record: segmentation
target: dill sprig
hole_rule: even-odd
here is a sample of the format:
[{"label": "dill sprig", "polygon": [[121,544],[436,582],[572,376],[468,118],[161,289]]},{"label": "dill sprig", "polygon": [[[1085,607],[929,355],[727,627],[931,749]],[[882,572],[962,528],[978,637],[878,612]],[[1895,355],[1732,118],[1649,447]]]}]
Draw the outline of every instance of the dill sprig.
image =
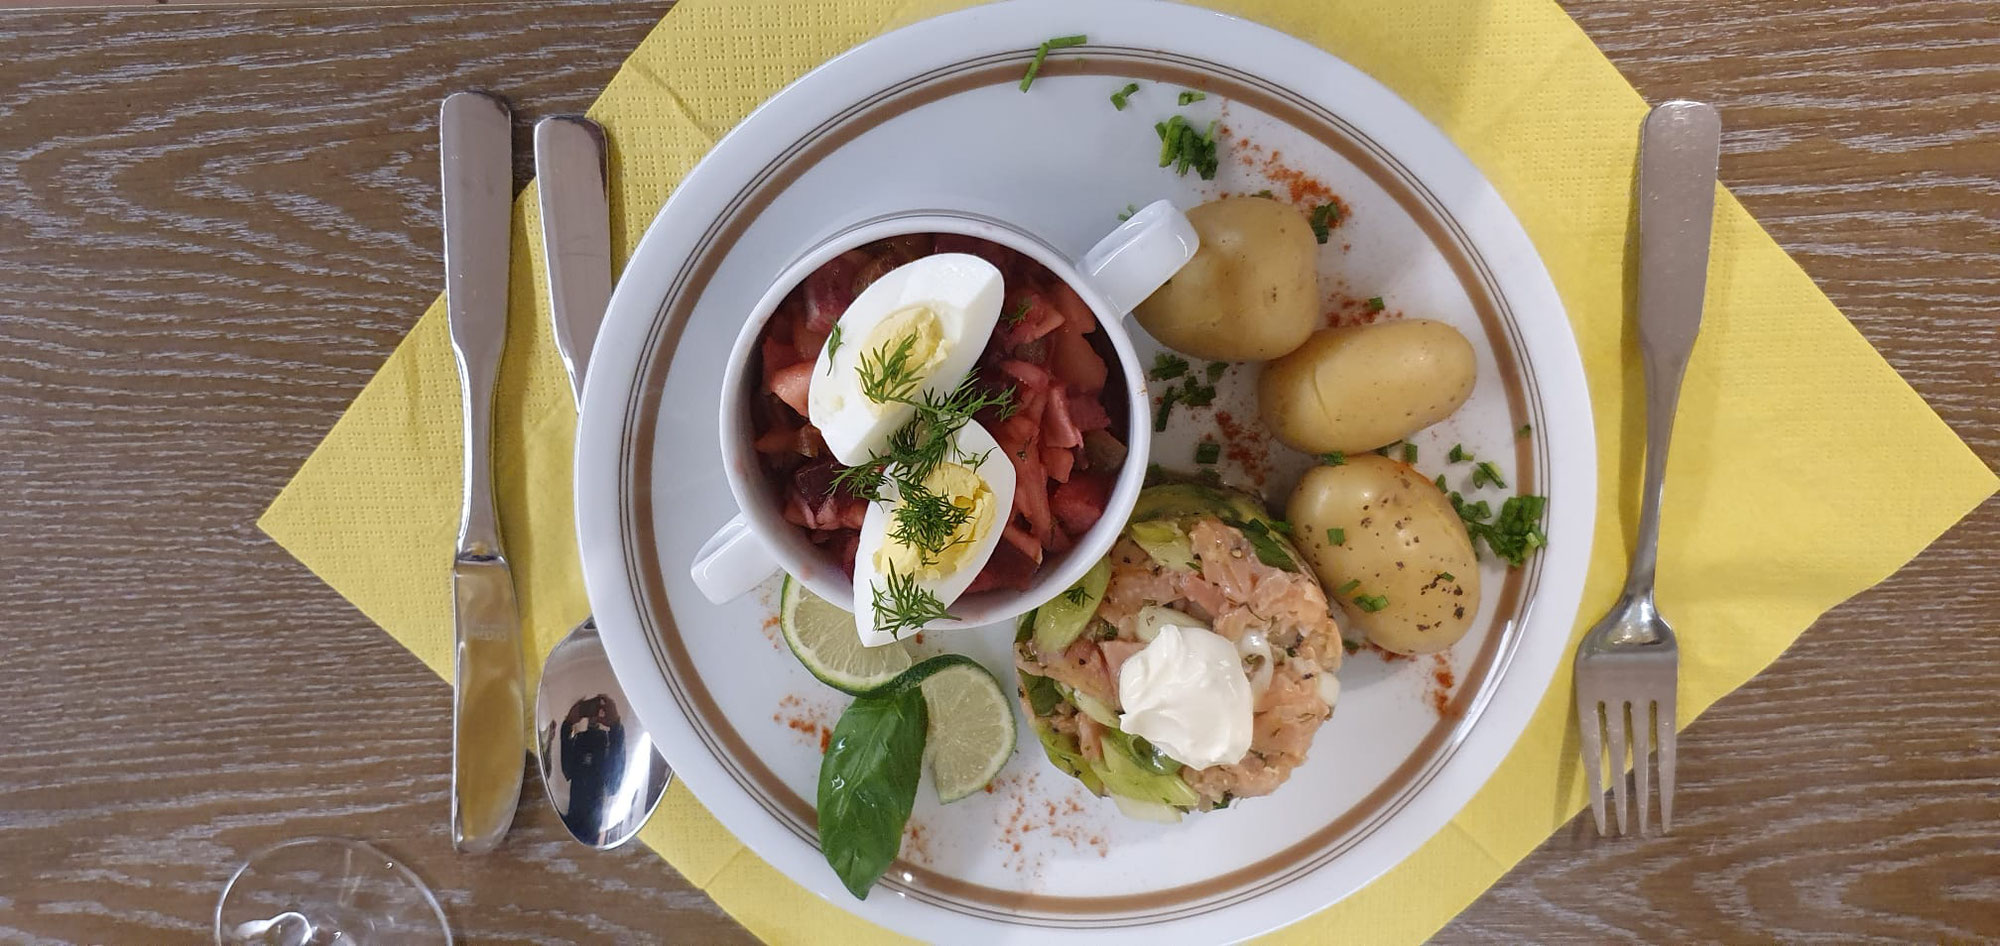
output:
[{"label": "dill sprig", "polygon": [[937,595],[918,586],[913,576],[899,574],[893,566],[886,570],[881,583],[871,586],[875,629],[898,638],[904,631],[919,630],[933,621],[954,618]]},{"label": "dill sprig", "polygon": [[923,381],[912,362],[916,339],[914,334],[905,334],[893,345],[886,343],[871,353],[862,354],[859,361],[858,378],[864,396],[879,404],[910,401]]},{"label": "dill sprig", "polygon": [[893,524],[888,532],[888,537],[904,545],[916,548],[924,565],[934,564],[943,551],[970,540],[958,536],[959,531],[972,517],[972,508],[958,505],[951,497],[934,493],[919,482],[898,481],[899,498],[892,515]]}]

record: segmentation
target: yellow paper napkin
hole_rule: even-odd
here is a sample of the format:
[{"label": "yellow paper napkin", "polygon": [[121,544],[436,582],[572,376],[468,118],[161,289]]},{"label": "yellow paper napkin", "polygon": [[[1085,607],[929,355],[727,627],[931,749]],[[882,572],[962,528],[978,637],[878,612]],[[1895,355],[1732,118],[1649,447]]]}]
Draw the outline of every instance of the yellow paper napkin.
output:
[{"label": "yellow paper napkin", "polygon": [[[1718,201],[1705,324],[1687,379],[1670,468],[1658,596],[1685,638],[1679,705],[1682,725],[1763,668],[1823,611],[1888,575],[1994,490],[1995,479],[1727,193]],[[1641,379],[1625,326],[1622,285],[1637,130],[1645,104],[1574,23],[1549,0],[1413,0],[1329,5],[1298,0],[1211,0],[1213,5],[1315,43],[1383,81],[1451,135],[1501,192],[1536,243],[1565,301],[1587,367],[1603,474],[1593,556],[1577,633],[1608,606],[1623,575],[1638,473]],[[456,531],[459,440],[456,385],[440,300],[432,306],[259,522],[265,531],[439,673],[448,675],[453,624],[446,563]],[[628,60],[590,112],[612,139],[614,253],[623,260],[659,206],[711,144],[784,83],[876,33],[961,5],[955,0],[682,0]],[[1565,664],[1514,752],[1474,800],[1413,857],[1356,895],[1271,937],[1272,942],[1413,942],[1434,932],[1586,803],[1569,720],[1571,681]],[[499,499],[530,646],[537,658],[587,613],[573,537],[568,460],[575,419],[546,323],[533,188],[517,203],[509,348],[497,405]],[[677,784],[641,838],[757,935],[781,943],[879,942],[892,937],[790,882],[741,846]]]}]

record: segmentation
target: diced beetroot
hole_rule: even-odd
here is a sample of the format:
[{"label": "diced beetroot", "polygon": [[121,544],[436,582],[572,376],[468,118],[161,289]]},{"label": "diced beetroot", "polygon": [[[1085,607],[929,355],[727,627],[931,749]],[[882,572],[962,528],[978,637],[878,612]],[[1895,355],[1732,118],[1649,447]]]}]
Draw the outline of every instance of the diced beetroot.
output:
[{"label": "diced beetroot", "polygon": [[1104,361],[1083,335],[1066,324],[1049,337],[1050,353],[1047,363],[1053,374],[1073,390],[1092,396],[1103,390],[1108,376],[1108,369]]},{"label": "diced beetroot", "polygon": [[1058,280],[1048,287],[1049,300],[1063,315],[1068,325],[1074,327],[1081,335],[1095,331],[1096,325],[1094,314],[1089,307],[1071,287]]},{"label": "diced beetroot", "polygon": [[1064,528],[1073,534],[1081,535],[1093,527],[1106,510],[1114,478],[1103,472],[1092,471],[1073,474],[1069,481],[1060,485],[1050,500],[1054,515],[1060,519]]},{"label": "diced beetroot", "polygon": [[772,376],[771,389],[776,395],[802,417],[809,417],[808,398],[814,365],[809,362],[800,362],[781,369]]},{"label": "diced beetroot", "polygon": [[1050,528],[1050,534],[1044,546],[1045,555],[1060,554],[1067,551],[1074,546],[1074,541],[1060,524],[1052,524]]},{"label": "diced beetroot", "polygon": [[1043,556],[1043,548],[1041,542],[1034,536],[1025,531],[1015,524],[1009,523],[1003,530],[1003,543],[1010,546],[1032,561],[1039,563]]},{"label": "diced beetroot", "polygon": [[853,577],[855,563],[858,549],[859,535],[858,531],[852,531],[844,534],[841,538],[837,555],[847,579],[851,581]]},{"label": "diced beetroot", "polygon": [[858,294],[855,283],[860,270],[871,258],[869,254],[859,250],[849,250],[822,265],[806,278],[804,284],[807,324],[813,331],[823,335],[831,332],[832,327]]},{"label": "diced beetroot", "polygon": [[1085,433],[1084,460],[1083,465],[1090,469],[1104,471],[1115,471],[1122,468],[1129,451],[1119,439],[1106,430],[1089,430]]},{"label": "diced beetroot", "polygon": [[1065,315],[1040,294],[1030,294],[1027,298],[1027,310],[1018,319],[1014,318],[1015,309],[1008,309],[1003,312],[1004,317],[1013,321],[1003,321],[997,332],[1003,345],[1010,348],[1021,346],[1047,335],[1063,325]]},{"label": "diced beetroot", "polygon": [[1035,573],[1040,563],[1022,552],[1009,542],[1003,541],[996,546],[992,556],[967,589],[968,594],[997,589],[1024,590],[1032,585]]},{"label": "diced beetroot", "polygon": [[1069,418],[1079,431],[1087,432],[1109,429],[1111,418],[1099,399],[1086,394],[1071,393],[1067,398],[1066,407]]},{"label": "diced beetroot", "polygon": [[765,388],[770,389],[775,375],[783,369],[800,361],[792,345],[774,334],[765,337],[760,347],[762,362],[762,376]]},{"label": "diced beetroot", "polygon": [[1068,399],[1059,386],[1051,391],[1049,403],[1043,417],[1042,442],[1045,447],[1071,448],[1083,445],[1082,433],[1070,417]]},{"label": "diced beetroot", "polygon": [[1070,478],[1076,458],[1075,450],[1044,445],[1041,449],[1044,466],[1049,477],[1058,482],[1065,482]]},{"label": "diced beetroot", "polygon": [[1039,540],[1045,540],[1053,523],[1048,492],[1048,482],[1038,449],[1029,449],[1024,456],[1012,456],[1017,474],[1014,512],[1026,520],[1030,532]]}]

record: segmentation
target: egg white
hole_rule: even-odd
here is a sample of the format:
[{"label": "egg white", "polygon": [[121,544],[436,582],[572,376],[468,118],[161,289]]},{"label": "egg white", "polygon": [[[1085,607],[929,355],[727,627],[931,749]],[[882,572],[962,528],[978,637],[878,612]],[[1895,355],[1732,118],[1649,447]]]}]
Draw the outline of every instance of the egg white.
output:
[{"label": "egg white", "polygon": [[[917,578],[916,585],[934,594],[949,608],[964,592],[991,557],[1011,519],[1016,483],[1016,468],[989,432],[976,421],[968,421],[956,435],[953,461],[971,468],[994,494],[994,518],[988,531],[980,537],[957,569],[935,579]],[[864,646],[880,646],[898,639],[893,635],[876,629],[874,591],[884,580],[875,563],[875,554],[885,542],[892,520],[893,502],[870,503],[860,533],[854,572],[854,610],[857,630]],[[919,629],[902,631],[903,635],[915,634]]]},{"label": "egg white", "polygon": [[998,322],[1004,294],[1002,274],[992,263],[971,254],[947,253],[924,257],[890,271],[862,291],[838,320],[840,344],[830,352],[824,346],[816,363],[808,397],[809,417],[838,461],[855,466],[883,451],[890,435],[910,420],[915,408],[903,403],[877,404],[863,395],[859,372],[861,356],[875,354],[866,343],[887,316],[918,305],[934,311],[940,324],[943,359],[919,387],[919,393],[948,393],[972,370]]}]

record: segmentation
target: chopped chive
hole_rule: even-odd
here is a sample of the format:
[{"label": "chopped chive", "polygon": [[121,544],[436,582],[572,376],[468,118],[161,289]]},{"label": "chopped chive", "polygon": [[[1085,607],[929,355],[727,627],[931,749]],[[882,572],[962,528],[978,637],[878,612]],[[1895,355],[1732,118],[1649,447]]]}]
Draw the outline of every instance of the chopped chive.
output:
[{"label": "chopped chive", "polygon": [[1220,444],[1213,442],[1202,442],[1196,446],[1195,455],[1195,462],[1199,464],[1208,465],[1216,463],[1219,459],[1221,454]]},{"label": "chopped chive", "polygon": [[1489,461],[1480,461],[1475,467],[1471,478],[1472,486],[1476,488],[1486,483],[1502,489],[1507,488],[1507,484],[1495,466]]},{"label": "chopped chive", "polygon": [[1055,49],[1077,46],[1087,42],[1087,37],[1081,34],[1057,37],[1045,41],[1038,46],[1035,54],[1018,86],[1020,91],[1027,92],[1037,75],[1049,52]]},{"label": "chopped chive", "polygon": [[1465,462],[1473,459],[1473,455],[1466,452],[1460,444],[1454,444],[1448,454],[1447,458],[1449,462],[1456,463]]},{"label": "chopped chive", "polygon": [[1110,94],[1110,100],[1116,109],[1122,111],[1127,107],[1129,96],[1139,91],[1140,87],[1137,83],[1129,83],[1122,88]]},{"label": "chopped chive", "polygon": [[1204,100],[1207,96],[1203,92],[1191,90],[1183,90],[1179,95],[1177,101],[1180,106],[1186,106],[1196,102]]},{"label": "chopped chive", "polygon": [[1340,218],[1339,204],[1330,202],[1314,207],[1309,215],[1309,224],[1318,243],[1325,244],[1329,238],[1331,228],[1339,222]]},{"label": "chopped chive", "polygon": [[1448,582],[1456,580],[1454,574],[1447,572],[1439,572],[1437,577],[1442,580]]},{"label": "chopped chive", "polygon": [[1375,449],[1373,452],[1381,456],[1388,457],[1404,442],[1399,440]]},{"label": "chopped chive", "polygon": [[1290,537],[1293,533],[1293,527],[1289,522],[1282,520],[1271,520],[1269,527],[1271,530]]},{"label": "chopped chive", "polygon": [[1274,199],[1274,194],[1272,190],[1266,187],[1250,196],[1260,197],[1270,199]]},{"label": "chopped chive", "polygon": [[1166,353],[1158,353],[1155,358],[1153,366],[1148,375],[1154,380],[1170,380],[1185,375],[1189,368],[1189,364],[1185,359]]},{"label": "chopped chive", "polygon": [[1370,312],[1379,312],[1384,310],[1385,304],[1383,297],[1378,296],[1369,298],[1366,304]]},{"label": "chopped chive", "polygon": [[1169,388],[1163,394],[1154,419],[1154,432],[1162,432],[1166,430],[1171,409],[1180,396],[1180,390],[1176,388]]},{"label": "chopped chive", "polygon": [[1126,209],[1117,215],[1117,219],[1121,222],[1129,220],[1138,210],[1135,205],[1128,203]]},{"label": "chopped chive", "polygon": [[1345,534],[1344,529],[1337,527],[1331,527],[1327,529],[1327,536],[1329,544],[1336,546],[1340,546],[1344,545]]},{"label": "chopped chive", "polygon": [[1346,464],[1346,459],[1344,453],[1340,451],[1332,451],[1318,455],[1320,460],[1326,465],[1331,466],[1340,466]]},{"label": "chopped chive", "polygon": [[1365,612],[1371,613],[1378,612],[1386,608],[1389,604],[1388,597],[1381,595],[1360,595],[1352,599],[1358,607]]},{"label": "chopped chive", "polygon": [[1524,423],[1516,432],[1517,439],[1528,439],[1532,433],[1532,425]]},{"label": "chopped chive", "polygon": [[1402,453],[1404,462],[1408,464],[1413,464],[1417,462],[1418,456],[1418,447],[1414,443],[1404,442]]},{"label": "chopped chive", "polygon": [[1202,385],[1192,374],[1183,379],[1181,394],[1181,402],[1192,407],[1204,407],[1211,405],[1216,394],[1216,389],[1211,385]]},{"label": "chopped chive", "polygon": [[1447,483],[1445,475],[1441,473],[1436,477],[1434,483],[1440,492],[1448,492]]},{"label": "chopped chive", "polygon": [[1350,579],[1336,589],[1336,594],[1343,596],[1359,587],[1360,583],[1358,579]]},{"label": "chopped chive", "polygon": [[1205,371],[1208,381],[1213,383],[1219,380],[1228,370],[1229,364],[1225,362],[1211,362],[1205,366]]}]

